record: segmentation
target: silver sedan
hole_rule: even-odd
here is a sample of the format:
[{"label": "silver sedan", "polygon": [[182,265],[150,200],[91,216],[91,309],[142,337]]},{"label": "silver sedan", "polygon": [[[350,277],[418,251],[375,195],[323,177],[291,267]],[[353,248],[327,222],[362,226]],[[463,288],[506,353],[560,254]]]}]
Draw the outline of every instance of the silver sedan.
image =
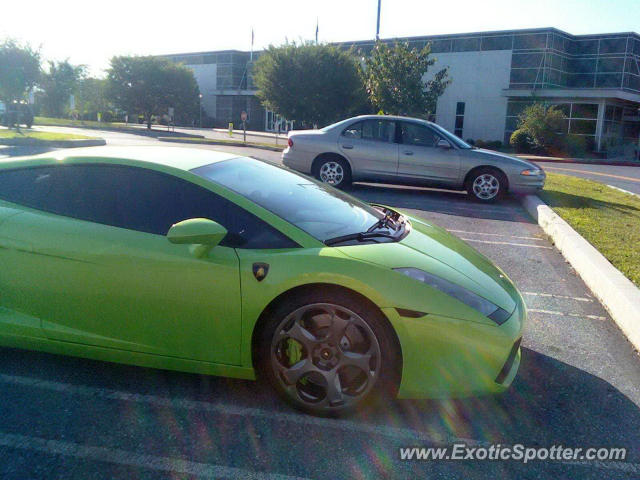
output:
[{"label": "silver sedan", "polygon": [[522,194],[534,193],[544,187],[545,172],[534,163],[512,156],[493,151],[475,148],[434,123],[406,117],[368,115],[351,118],[317,130],[293,131],[289,133],[288,146],[283,153],[283,163],[290,168],[312,175],[322,181],[340,188],[347,186],[353,181],[363,181],[440,187],[466,191],[472,198],[485,202],[495,201],[507,192]]}]

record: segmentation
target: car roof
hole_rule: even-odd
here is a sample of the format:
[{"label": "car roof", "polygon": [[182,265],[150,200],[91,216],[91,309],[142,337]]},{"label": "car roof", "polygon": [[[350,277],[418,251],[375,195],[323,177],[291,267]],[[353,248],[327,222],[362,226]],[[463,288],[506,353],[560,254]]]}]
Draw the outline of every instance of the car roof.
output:
[{"label": "car roof", "polygon": [[375,119],[394,120],[417,121],[425,123],[433,123],[424,119],[412,117],[399,116],[395,115],[360,115],[349,120],[362,119]]},{"label": "car roof", "polygon": [[239,155],[226,152],[221,152],[205,149],[168,146],[135,146],[127,147],[106,146],[102,147],[96,147],[65,149],[28,157],[6,159],[0,163],[9,163],[16,167],[22,161],[28,161],[33,166],[33,161],[42,160],[47,164],[46,160],[71,161],[77,159],[94,160],[98,163],[106,161],[110,163],[116,163],[120,160],[150,163],[179,169],[187,171],[202,166],[238,157]]}]

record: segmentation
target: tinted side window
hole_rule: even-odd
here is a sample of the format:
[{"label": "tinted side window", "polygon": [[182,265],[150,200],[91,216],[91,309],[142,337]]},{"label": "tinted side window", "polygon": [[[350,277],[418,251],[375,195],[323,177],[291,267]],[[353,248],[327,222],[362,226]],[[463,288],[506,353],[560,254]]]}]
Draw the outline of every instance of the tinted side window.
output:
[{"label": "tinted side window", "polygon": [[387,120],[366,120],[364,121],[358,122],[346,128],[342,134],[344,137],[358,139],[377,141],[386,142],[390,143],[394,141],[395,133],[395,123]]},{"label": "tinted side window", "polygon": [[51,168],[32,168],[28,169],[0,171],[0,199],[27,206],[34,208],[42,209],[51,189],[53,181]]},{"label": "tinted side window", "polygon": [[75,165],[69,166],[34,168],[9,172],[0,172],[0,198],[53,213],[102,224],[165,236],[172,224],[190,218],[208,218],[222,224],[228,231],[222,245],[240,248],[290,248],[298,245],[258,218],[230,201],[194,184],[169,175],[141,168],[101,165]]},{"label": "tinted side window", "polygon": [[412,123],[402,123],[402,140],[403,144],[428,147],[434,147],[440,138],[433,130],[425,126]]}]

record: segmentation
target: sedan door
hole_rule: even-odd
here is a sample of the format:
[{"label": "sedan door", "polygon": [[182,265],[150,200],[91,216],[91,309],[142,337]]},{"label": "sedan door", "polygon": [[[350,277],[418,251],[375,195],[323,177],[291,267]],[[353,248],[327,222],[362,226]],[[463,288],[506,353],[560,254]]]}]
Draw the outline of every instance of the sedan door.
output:
[{"label": "sedan door", "polygon": [[4,307],[40,319],[43,331],[49,339],[142,353],[237,365],[240,360],[241,309],[240,302],[239,262],[234,247],[217,245],[206,258],[195,258],[189,245],[173,245],[164,236],[171,223],[195,216],[213,216],[229,206],[218,201],[212,192],[174,177],[143,169],[100,165],[75,165],[27,169],[10,172],[14,178],[6,178],[7,173],[0,172],[0,180],[19,186],[28,193],[34,184],[47,185],[47,195],[37,199],[21,197],[17,188],[13,198],[4,199],[33,207],[3,220],[1,235],[16,247],[2,253],[2,291]]},{"label": "sedan door", "polygon": [[395,141],[396,135],[396,122],[388,120],[371,119],[356,122],[345,128],[338,138],[338,146],[340,151],[350,162],[352,169],[352,175],[355,180],[362,179],[388,179],[396,176],[398,165],[398,145]]},{"label": "sedan door", "polygon": [[460,175],[460,157],[457,150],[445,139],[429,126],[411,122],[401,122],[401,143],[399,147],[398,175],[411,180],[415,180],[438,184],[458,184]]}]

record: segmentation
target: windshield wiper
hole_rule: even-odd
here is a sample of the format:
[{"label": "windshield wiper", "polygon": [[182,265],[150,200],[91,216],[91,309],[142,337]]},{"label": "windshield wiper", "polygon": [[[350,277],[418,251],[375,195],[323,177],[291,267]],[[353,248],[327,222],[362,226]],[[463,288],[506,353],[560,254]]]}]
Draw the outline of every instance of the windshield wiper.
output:
[{"label": "windshield wiper", "polygon": [[356,240],[360,242],[366,241],[371,239],[380,238],[385,238],[396,239],[396,235],[389,234],[384,232],[366,231],[368,232],[361,232],[357,233],[349,234],[328,239],[324,241],[325,245],[329,246],[341,243],[348,241]]}]

